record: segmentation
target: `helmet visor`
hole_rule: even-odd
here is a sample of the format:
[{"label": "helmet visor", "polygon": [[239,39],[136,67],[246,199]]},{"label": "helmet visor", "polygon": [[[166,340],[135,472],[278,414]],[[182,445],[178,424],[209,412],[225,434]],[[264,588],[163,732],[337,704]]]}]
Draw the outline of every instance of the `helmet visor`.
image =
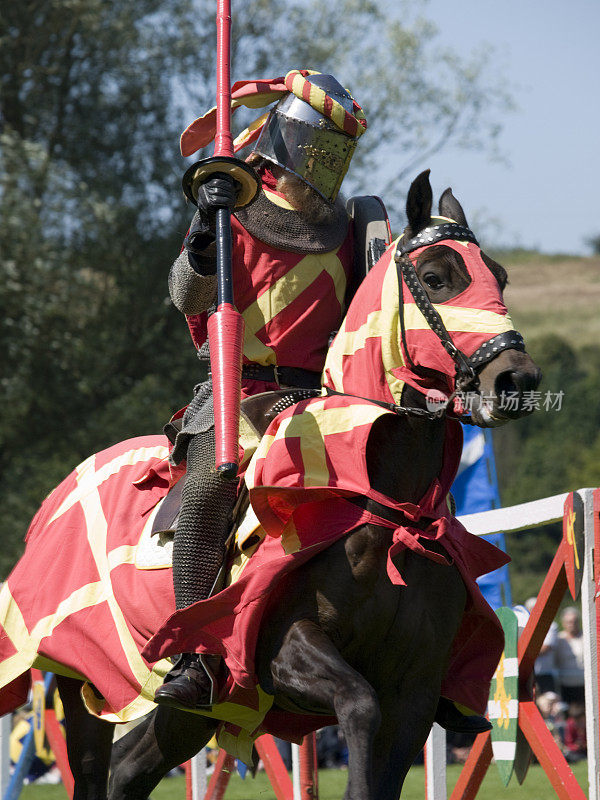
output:
[{"label": "helmet visor", "polygon": [[334,202],[353,155],[357,140],[342,132],[323,117],[317,125],[288,116],[277,108],[271,112],[255,147],[255,151],[267,159],[294,174],[310,185],[327,201]]}]

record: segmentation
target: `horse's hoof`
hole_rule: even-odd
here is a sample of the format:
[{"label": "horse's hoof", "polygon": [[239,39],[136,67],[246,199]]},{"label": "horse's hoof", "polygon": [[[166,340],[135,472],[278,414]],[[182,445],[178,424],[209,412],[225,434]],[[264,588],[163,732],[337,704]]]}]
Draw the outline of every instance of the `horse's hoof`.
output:
[{"label": "horse's hoof", "polygon": [[446,730],[458,733],[471,734],[477,734],[487,732],[492,730],[492,725],[487,718],[479,715],[466,715],[462,714],[453,702],[446,698],[441,697],[439,701],[435,717],[435,721]]}]

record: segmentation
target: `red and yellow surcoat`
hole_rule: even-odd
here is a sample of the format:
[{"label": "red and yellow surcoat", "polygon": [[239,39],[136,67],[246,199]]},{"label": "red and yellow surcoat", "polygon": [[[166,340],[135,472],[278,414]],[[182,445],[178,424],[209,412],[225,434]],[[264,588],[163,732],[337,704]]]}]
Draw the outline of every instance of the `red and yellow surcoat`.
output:
[{"label": "red and yellow surcoat", "polygon": [[[243,362],[301,368],[320,373],[324,364],[331,333],[339,328],[342,319],[345,293],[351,270],[353,252],[352,225],[342,245],[330,252],[305,255],[276,248],[259,240],[243,227],[236,217],[232,215],[232,242],[234,291],[235,303],[245,322]],[[206,313],[187,317],[194,345],[199,348],[206,339]],[[291,208],[279,193],[265,189],[267,195],[276,205]]]}]

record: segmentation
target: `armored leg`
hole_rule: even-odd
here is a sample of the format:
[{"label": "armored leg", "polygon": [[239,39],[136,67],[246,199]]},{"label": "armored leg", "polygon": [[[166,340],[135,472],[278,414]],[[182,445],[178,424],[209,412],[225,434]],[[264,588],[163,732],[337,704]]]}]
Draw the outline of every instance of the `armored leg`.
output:
[{"label": "armored leg", "polygon": [[187,454],[187,470],[182,497],[182,505],[174,540],[173,553],[173,575],[177,610],[196,602],[209,597],[223,560],[225,543],[229,533],[232,513],[237,493],[237,482],[222,480],[214,470],[215,456],[214,429],[207,432],[193,436],[189,442]]},{"label": "armored leg", "polygon": [[[190,439],[187,452],[187,470],[182,497],[182,506],[174,540],[173,555],[173,572],[176,606],[178,610],[210,596],[221,566],[237,493],[237,483],[223,480],[214,471],[215,448],[214,441],[214,428],[205,433],[197,434]],[[208,705],[212,702],[213,676],[206,660],[195,654],[184,654],[177,663],[155,695],[156,702],[183,708],[191,708]]]}]

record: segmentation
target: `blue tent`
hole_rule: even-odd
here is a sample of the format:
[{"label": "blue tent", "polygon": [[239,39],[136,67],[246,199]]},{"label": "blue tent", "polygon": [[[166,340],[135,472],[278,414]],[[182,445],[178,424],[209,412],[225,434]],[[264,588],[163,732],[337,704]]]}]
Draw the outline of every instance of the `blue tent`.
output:
[{"label": "blue tent", "polygon": [[[464,443],[459,472],[452,488],[452,493],[456,502],[458,515],[474,513],[500,507],[500,501],[492,442],[491,431],[471,426],[463,426]],[[508,565],[480,578],[478,583],[486,599],[494,609],[499,607],[512,605]],[[494,534],[485,538],[505,551],[504,534]]]}]

